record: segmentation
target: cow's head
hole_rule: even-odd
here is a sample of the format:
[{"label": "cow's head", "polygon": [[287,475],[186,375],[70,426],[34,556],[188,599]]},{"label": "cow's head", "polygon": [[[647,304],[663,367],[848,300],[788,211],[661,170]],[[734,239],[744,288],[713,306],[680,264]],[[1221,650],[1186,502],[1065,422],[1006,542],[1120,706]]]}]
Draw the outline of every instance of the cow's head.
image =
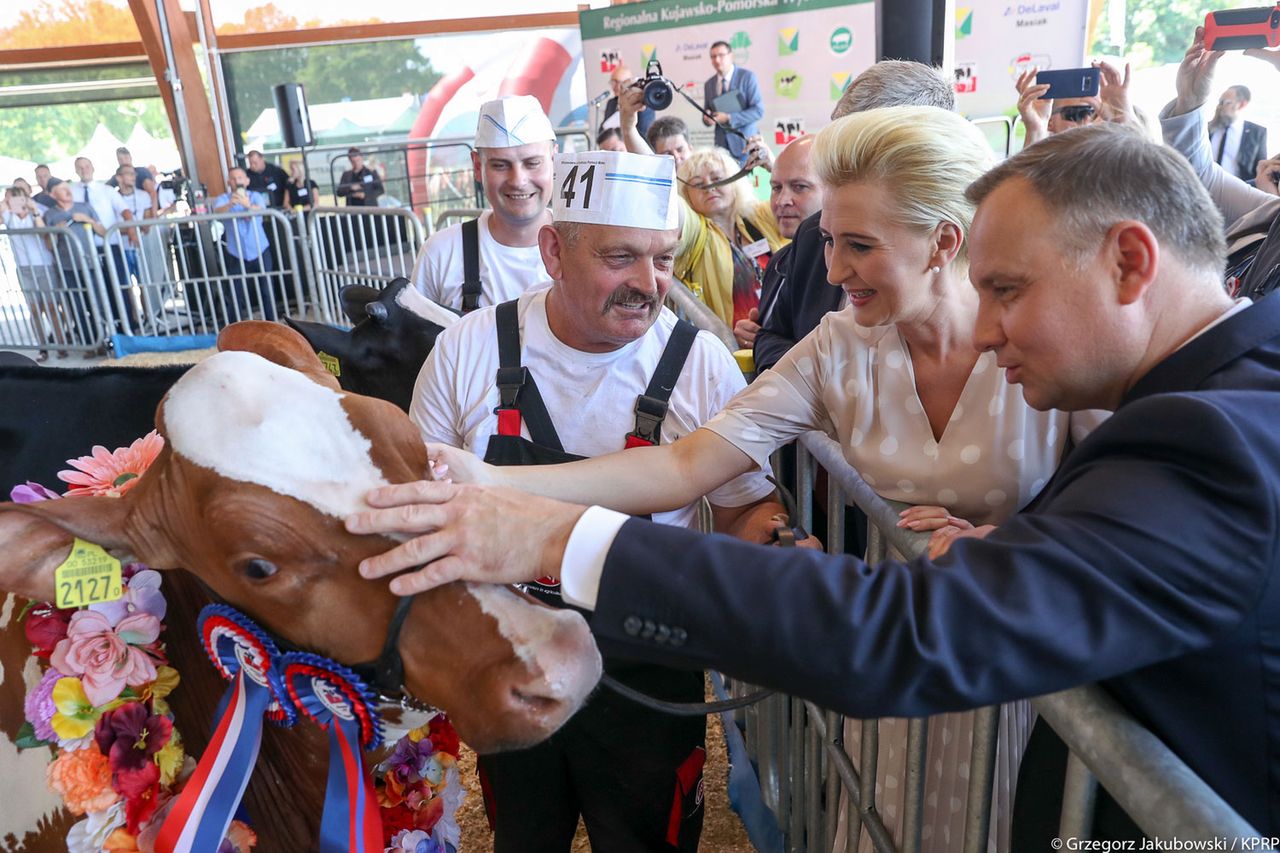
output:
[{"label": "cow's head", "polygon": [[[196,574],[218,595],[294,645],[355,665],[378,658],[397,601],[383,581],[365,581],[355,569],[361,559],[387,550],[393,543],[383,537],[347,533],[342,518],[365,506],[363,496],[375,486],[421,479],[428,465],[422,440],[404,413],[385,401],[343,393],[297,334],[273,323],[233,324],[219,338],[220,353],[193,367],[167,394],[157,414],[157,425],[168,441],[163,453],[124,497],[76,497],[27,505],[0,504],[0,586],[34,597],[52,599],[52,568],[65,559],[73,535],[159,568],[184,568]],[[462,737],[480,752],[530,745],[548,736],[576,710],[599,678],[600,660],[584,620],[574,612],[547,608],[508,588],[453,583],[418,596],[401,636],[407,686],[413,694],[448,711]]]},{"label": "cow's head", "polygon": [[345,286],[341,291],[343,310],[354,325],[351,330],[341,330],[325,324],[286,319],[289,325],[304,336],[313,349],[332,357],[340,386],[345,390],[390,401],[408,411],[416,378],[439,333],[458,319],[457,315],[424,297],[403,278],[398,278],[381,291],[359,285]]}]

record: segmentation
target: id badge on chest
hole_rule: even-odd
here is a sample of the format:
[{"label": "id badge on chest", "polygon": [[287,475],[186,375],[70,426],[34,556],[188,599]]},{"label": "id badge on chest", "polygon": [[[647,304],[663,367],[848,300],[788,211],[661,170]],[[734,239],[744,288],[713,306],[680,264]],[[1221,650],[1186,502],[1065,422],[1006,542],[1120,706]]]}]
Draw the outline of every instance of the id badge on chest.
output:
[{"label": "id badge on chest", "polygon": [[743,252],[750,258],[754,260],[770,252],[770,248],[767,239],[762,238],[742,247]]}]

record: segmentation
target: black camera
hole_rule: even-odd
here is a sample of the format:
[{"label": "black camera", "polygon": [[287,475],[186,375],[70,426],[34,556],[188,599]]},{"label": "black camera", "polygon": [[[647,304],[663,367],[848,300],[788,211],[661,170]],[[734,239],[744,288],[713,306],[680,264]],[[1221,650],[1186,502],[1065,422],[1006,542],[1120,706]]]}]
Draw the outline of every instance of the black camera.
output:
[{"label": "black camera", "polygon": [[670,107],[674,99],[675,88],[673,83],[663,75],[662,69],[658,60],[652,59],[647,64],[645,75],[642,79],[636,81],[631,85],[643,89],[643,98],[646,106],[655,111],[661,111]]}]

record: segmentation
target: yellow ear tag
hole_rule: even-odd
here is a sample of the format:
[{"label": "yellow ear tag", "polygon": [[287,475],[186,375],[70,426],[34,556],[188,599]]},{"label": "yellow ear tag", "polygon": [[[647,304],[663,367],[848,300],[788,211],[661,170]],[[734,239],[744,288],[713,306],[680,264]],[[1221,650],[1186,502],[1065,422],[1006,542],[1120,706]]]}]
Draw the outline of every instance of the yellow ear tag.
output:
[{"label": "yellow ear tag", "polygon": [[77,538],[74,541],[71,554],[55,571],[56,595],[55,605],[59,608],[68,609],[113,601],[121,597],[123,590],[122,584],[121,563],[98,545]]},{"label": "yellow ear tag", "polygon": [[322,351],[318,351],[317,355],[319,359],[325,367],[327,371],[336,377],[340,377],[341,373],[340,362],[338,358]]}]

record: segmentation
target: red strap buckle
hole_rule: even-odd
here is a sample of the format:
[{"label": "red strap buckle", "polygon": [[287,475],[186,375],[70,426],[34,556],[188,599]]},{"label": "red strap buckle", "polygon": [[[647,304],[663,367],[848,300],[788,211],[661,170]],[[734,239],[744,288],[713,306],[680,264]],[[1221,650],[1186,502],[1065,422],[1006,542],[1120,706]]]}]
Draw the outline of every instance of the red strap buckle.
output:
[{"label": "red strap buckle", "polygon": [[629,449],[637,447],[647,447],[654,446],[653,443],[634,434],[628,434],[626,437],[625,448]]},{"label": "red strap buckle", "polygon": [[498,419],[498,435],[518,437],[521,435],[522,420],[519,409],[498,409],[496,412]]}]

